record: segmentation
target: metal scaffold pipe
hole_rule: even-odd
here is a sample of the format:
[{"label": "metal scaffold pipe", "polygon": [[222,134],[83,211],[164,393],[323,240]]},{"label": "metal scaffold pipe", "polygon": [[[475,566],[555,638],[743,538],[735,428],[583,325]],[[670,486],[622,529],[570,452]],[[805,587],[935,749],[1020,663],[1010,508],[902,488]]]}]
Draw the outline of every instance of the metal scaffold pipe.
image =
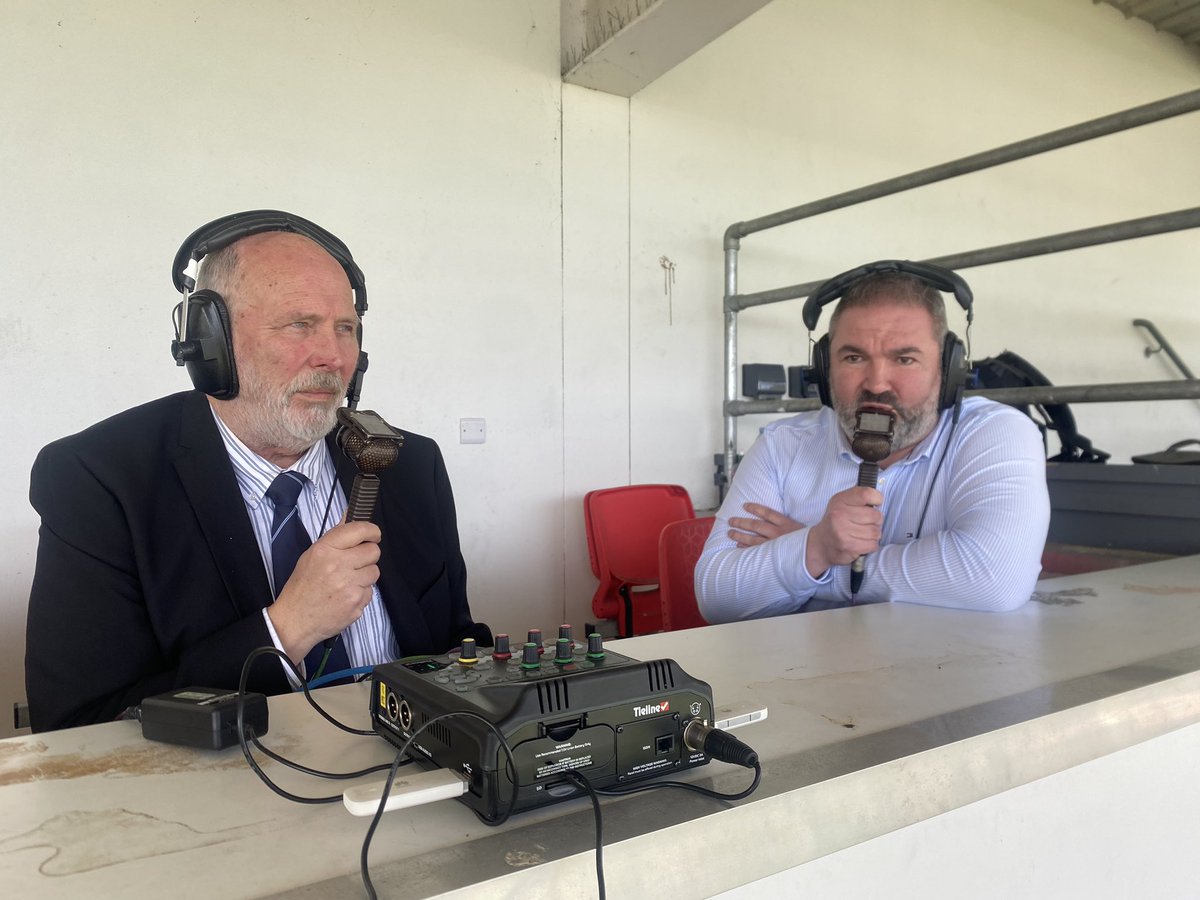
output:
[{"label": "metal scaffold pipe", "polygon": [[[983,396],[1001,403],[1051,405],[1059,404],[1200,399],[1200,380],[1180,381],[1139,382],[1066,386],[1053,385],[975,390],[965,391],[967,396]],[[795,413],[820,408],[820,401],[816,399],[781,399],[774,400],[735,400],[725,404],[726,414],[732,416],[759,414]]]},{"label": "metal scaffold pipe", "polygon": [[748,235],[813,216],[1017,160],[1180,115],[1200,110],[1200,90],[1195,90],[975,154],[750,220],[730,225],[725,234],[725,245],[736,247],[739,239]]},{"label": "metal scaffold pipe", "polygon": [[[1200,206],[1187,209],[1047,236],[929,259],[921,261],[956,270],[1050,254],[1143,237],[1200,227]],[[743,295],[726,295],[725,308],[737,310],[808,296],[826,280],[820,280]]]}]

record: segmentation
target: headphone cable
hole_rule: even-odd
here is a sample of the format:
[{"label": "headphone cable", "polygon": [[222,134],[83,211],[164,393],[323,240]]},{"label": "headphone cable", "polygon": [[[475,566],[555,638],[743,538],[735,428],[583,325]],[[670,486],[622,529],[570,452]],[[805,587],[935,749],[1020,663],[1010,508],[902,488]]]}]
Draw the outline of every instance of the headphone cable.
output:
[{"label": "headphone cable", "polygon": [[945,446],[932,476],[929,490],[920,516],[916,533],[916,539],[920,538],[926,516],[940,471],[948,453],[952,438],[958,423],[958,411],[961,404],[956,404]]},{"label": "headphone cable", "polygon": [[[328,528],[328,521],[333,499],[336,493],[338,485],[336,466],[332,466],[332,473],[331,486],[319,528],[318,540],[323,537]],[[310,675],[309,679],[310,683],[323,676],[335,643],[341,637],[340,633],[324,640],[324,652],[315,672]]]}]

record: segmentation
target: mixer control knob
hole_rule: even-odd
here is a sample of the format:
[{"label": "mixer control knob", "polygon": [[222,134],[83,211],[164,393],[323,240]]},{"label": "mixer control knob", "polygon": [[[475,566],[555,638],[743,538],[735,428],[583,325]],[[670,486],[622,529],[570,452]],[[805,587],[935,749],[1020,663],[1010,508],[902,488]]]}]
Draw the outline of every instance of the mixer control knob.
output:
[{"label": "mixer control knob", "polygon": [[542,641],[542,633],[540,629],[531,629],[528,631],[527,642],[535,644],[539,655],[543,652]]},{"label": "mixer control knob", "polygon": [[571,662],[573,645],[571,639],[560,637],[556,643],[555,663],[563,664]]},{"label": "mixer control knob", "polygon": [[476,640],[472,638],[463,638],[458,663],[467,666],[473,665],[478,662],[476,647]]},{"label": "mixer control knob", "polygon": [[603,648],[601,634],[594,632],[588,635],[587,648],[587,657],[590,659],[602,659],[605,655]]},{"label": "mixer control knob", "polygon": [[563,624],[559,626],[558,637],[560,640],[565,639],[572,642],[572,628],[570,624]]},{"label": "mixer control knob", "polygon": [[532,642],[528,642],[523,646],[522,660],[521,664],[522,668],[535,669],[540,667],[540,656],[541,648],[539,644]]},{"label": "mixer control knob", "polygon": [[510,636],[505,633],[495,635],[495,645],[492,655],[493,659],[500,661],[508,661],[512,656],[510,642]]}]

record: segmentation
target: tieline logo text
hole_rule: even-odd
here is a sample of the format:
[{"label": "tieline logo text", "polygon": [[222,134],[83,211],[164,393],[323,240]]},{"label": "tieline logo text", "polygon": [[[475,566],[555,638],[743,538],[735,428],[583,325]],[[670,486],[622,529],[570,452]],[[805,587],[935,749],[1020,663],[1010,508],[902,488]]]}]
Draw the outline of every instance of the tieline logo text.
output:
[{"label": "tieline logo text", "polygon": [[661,703],[655,704],[649,704],[644,706],[636,707],[633,710],[635,717],[659,714],[669,712],[669,701],[662,701]]}]

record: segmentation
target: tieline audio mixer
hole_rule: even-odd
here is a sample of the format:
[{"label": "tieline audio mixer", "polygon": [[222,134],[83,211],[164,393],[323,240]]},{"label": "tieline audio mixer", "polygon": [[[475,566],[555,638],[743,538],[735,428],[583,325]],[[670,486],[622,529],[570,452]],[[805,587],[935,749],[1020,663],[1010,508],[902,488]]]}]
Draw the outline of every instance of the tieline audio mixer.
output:
[{"label": "tieline audio mixer", "polygon": [[[508,635],[498,635],[492,652],[478,651],[470,638],[450,654],[403,659],[374,669],[371,711],[375,730],[398,748],[413,738],[409,754],[459,774],[468,784],[462,800],[488,822],[508,812],[532,808],[577,795],[581,790],[562,773],[574,769],[598,789],[627,784],[708,763],[709,755],[686,745],[684,734],[688,724],[713,720],[713,701],[710,686],[686,674],[673,660],[638,661],[604,649],[599,635],[591,634],[585,644],[572,640],[570,626],[560,626],[558,639],[543,642],[539,630],[530,631],[526,642],[514,656]],[[515,805],[509,810],[514,785],[498,732],[512,751],[517,784]]]}]

